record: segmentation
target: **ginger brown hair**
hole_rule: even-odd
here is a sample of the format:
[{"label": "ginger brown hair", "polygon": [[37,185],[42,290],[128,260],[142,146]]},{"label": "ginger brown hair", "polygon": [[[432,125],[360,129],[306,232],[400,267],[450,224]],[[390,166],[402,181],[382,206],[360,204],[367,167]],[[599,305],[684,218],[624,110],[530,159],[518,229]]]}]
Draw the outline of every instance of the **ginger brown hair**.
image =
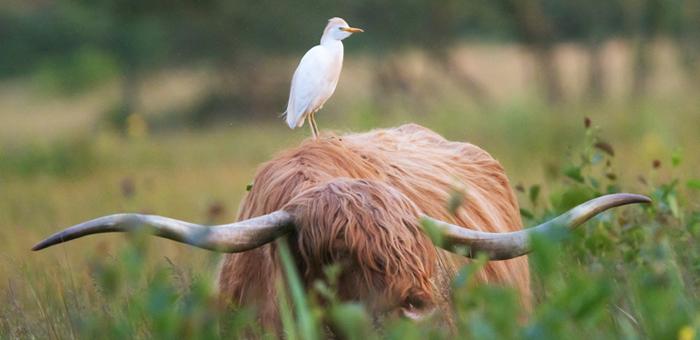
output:
[{"label": "ginger brown hair", "polygon": [[[326,134],[318,140],[306,140],[299,146],[284,151],[258,169],[252,188],[242,203],[238,218],[245,219],[283,209],[294,214],[298,230],[287,237],[306,285],[322,277],[322,266],[340,261],[344,269],[338,286],[340,298],[364,301],[371,309],[390,308],[408,298],[435,305],[447,315],[450,311],[450,284],[459,267],[468,261],[464,257],[436,248],[420,230],[417,219],[420,213],[461,226],[489,232],[509,232],[522,228],[517,201],[501,165],[486,152],[470,143],[450,142],[428,129],[414,124],[391,129],[383,129],[357,134],[338,135]],[[263,325],[277,326],[279,322],[276,303],[275,281],[283,277],[275,243],[242,253],[225,255],[219,274],[219,290],[222,298],[235,305],[255,306]],[[527,309],[530,304],[529,270],[526,256],[509,260],[489,262],[478,275],[478,281],[510,285],[520,292],[522,305]],[[464,201],[451,213],[448,209],[448,198],[459,188],[464,188]]]}]

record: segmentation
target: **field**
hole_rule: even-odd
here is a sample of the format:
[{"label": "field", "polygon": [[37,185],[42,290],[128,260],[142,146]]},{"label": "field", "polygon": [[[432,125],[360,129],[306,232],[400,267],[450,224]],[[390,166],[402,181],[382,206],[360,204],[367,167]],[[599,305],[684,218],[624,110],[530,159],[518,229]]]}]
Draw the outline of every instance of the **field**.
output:
[{"label": "field", "polygon": [[[115,96],[113,83],[74,97],[58,97],[39,92],[28,80],[16,80],[0,85],[0,240],[5,240],[0,256],[0,338],[171,338],[175,336],[217,338],[223,334],[266,334],[252,323],[250,310],[229,314],[214,303],[218,255],[161,240],[109,235],[91,237],[34,254],[29,250],[33,244],[54,231],[93,217],[121,211],[146,212],[199,222],[218,223],[234,220],[239,202],[258,165],[308,135],[306,128],[290,132],[272,113],[269,120],[224,120],[204,128],[180,127],[158,130],[148,124],[160,112],[186,104],[199,96],[210,74],[205,70],[179,70],[151,76],[145,86],[143,111],[131,116],[126,136],[104,127],[97,113]],[[469,277],[483,262],[482,258],[466,268],[455,285],[460,333],[475,338],[694,338],[700,323],[700,251],[696,246],[700,233],[700,110],[700,98],[679,84],[679,74],[662,67],[654,95],[630,103],[611,87],[610,99],[595,104],[582,99],[554,106],[545,104],[530,92],[524,80],[504,66],[502,75],[487,73],[475,76],[495,80],[488,84],[497,90],[499,81],[510,85],[497,94],[497,103],[487,107],[477,106],[450,84],[416,110],[411,97],[400,95],[377,107],[363,85],[367,75],[359,70],[341,82],[337,96],[319,116],[321,129],[346,132],[417,122],[451,139],[478,144],[501,161],[518,193],[525,225],[533,225],[588,198],[614,190],[650,195],[653,205],[621,208],[591,221],[574,232],[535,240],[536,250],[530,257],[537,304],[531,317],[521,320],[513,292],[505,287],[474,286]],[[377,337],[360,305],[340,304],[322,310],[312,302],[315,290],[307,302],[296,300],[285,326],[289,338],[312,338],[319,335],[319,319],[335,323],[350,338]],[[495,59],[518,69],[512,49],[483,46],[458,50],[476,61],[475,69],[493,69],[488,62]],[[444,330],[400,322],[388,326],[382,335],[393,339],[448,336]],[[362,56],[345,67],[362,70],[368,57]],[[567,83],[575,93],[576,71],[571,66]],[[571,47],[563,46],[561,59],[577,58]],[[408,64],[422,61],[408,57]]]}]

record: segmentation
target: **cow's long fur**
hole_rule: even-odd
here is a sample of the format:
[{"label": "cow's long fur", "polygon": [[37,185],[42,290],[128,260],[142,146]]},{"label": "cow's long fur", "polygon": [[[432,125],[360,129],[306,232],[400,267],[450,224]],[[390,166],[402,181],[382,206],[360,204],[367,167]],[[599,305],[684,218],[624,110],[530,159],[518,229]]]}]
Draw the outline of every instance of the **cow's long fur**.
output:
[{"label": "cow's long fur", "polygon": [[[245,219],[283,209],[296,215],[297,232],[289,236],[290,244],[306,282],[321,277],[320,266],[335,261],[346,261],[346,267],[355,270],[339,279],[347,285],[339,287],[341,298],[379,301],[377,295],[396,302],[408,295],[417,295],[439,306],[448,306],[450,283],[456,272],[467,260],[460,256],[435,248],[421,231],[417,223],[418,214],[422,213],[469,228],[493,232],[509,232],[522,228],[517,201],[501,165],[486,152],[472,144],[448,141],[426,128],[412,124],[394,128],[341,136],[325,135],[318,140],[307,140],[297,147],[286,150],[260,168],[255,178],[253,187],[243,202],[238,218]],[[263,324],[278,323],[275,301],[275,280],[283,276],[274,243],[244,253],[226,255],[220,271],[219,284],[222,297],[235,304],[256,306]],[[504,261],[489,262],[477,278],[482,282],[501,283],[513,286],[520,292],[523,304],[527,309],[530,299],[529,272],[526,257]],[[447,209],[449,197],[459,185],[467,190],[465,200],[453,216]]]}]

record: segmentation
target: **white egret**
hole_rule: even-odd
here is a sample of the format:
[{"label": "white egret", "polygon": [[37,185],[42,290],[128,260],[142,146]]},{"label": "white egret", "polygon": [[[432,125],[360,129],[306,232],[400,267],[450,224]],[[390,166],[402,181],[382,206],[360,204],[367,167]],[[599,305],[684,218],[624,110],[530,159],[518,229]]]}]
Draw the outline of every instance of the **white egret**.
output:
[{"label": "white egret", "polygon": [[362,29],[350,27],[344,19],[336,17],[329,19],[319,44],[310,49],[302,58],[292,78],[287,110],[285,111],[286,121],[291,129],[302,127],[307,116],[314,138],[318,138],[318,130],[315,119],[315,115],[334,92],[341,72],[343,59],[343,47],[342,40],[348,37],[354,33],[363,32]]}]

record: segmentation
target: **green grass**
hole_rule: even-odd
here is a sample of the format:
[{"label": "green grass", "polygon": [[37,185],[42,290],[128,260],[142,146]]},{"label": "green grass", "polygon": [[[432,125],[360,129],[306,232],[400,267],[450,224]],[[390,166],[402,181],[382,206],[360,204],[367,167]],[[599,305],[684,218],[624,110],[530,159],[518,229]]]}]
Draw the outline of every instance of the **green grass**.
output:
[{"label": "green grass", "polygon": [[[551,109],[529,100],[484,110],[456,106],[434,107],[428,115],[380,114],[370,105],[355,107],[347,117],[330,114],[321,119],[322,128],[363,129],[369,126],[393,126],[414,120],[455,140],[470,141],[486,149],[502,162],[517,189],[526,225],[533,225],[593,196],[612,191],[636,192],[652,196],[654,205],[629,207],[606,213],[572,232],[534,240],[535,250],[530,256],[536,305],[529,319],[520,319],[516,293],[509,288],[474,284],[473,275],[483,264],[483,258],[464,268],[454,284],[458,334],[475,338],[693,338],[699,324],[700,252],[696,246],[700,231],[697,181],[699,175],[697,100],[675,103],[672,116],[666,113],[670,101],[648,101],[632,107],[623,104],[572,105]],[[0,338],[215,338],[239,335],[274,336],[254,323],[253,310],[228,311],[217,304],[214,283],[219,255],[158,239],[113,235],[91,237],[38,253],[28,251],[34,243],[56,230],[87,219],[119,211],[145,212],[210,223],[233,220],[240,200],[257,167],[276,152],[298,142],[307,131],[290,131],[277,122],[163,133],[127,139],[101,130],[48,142],[17,141],[0,147],[0,239],[4,240],[0,264]],[[278,297],[287,337],[304,339],[323,334],[319,325],[326,321],[354,340],[378,337],[362,305],[337,301],[323,308],[314,303],[318,296],[333,297],[333,287],[320,284],[305,292],[294,279],[293,266],[286,265],[285,270],[293,288]],[[444,328],[400,321],[386,325],[382,336],[400,339],[451,336]],[[614,149],[614,157],[595,143],[605,141]],[[593,128],[583,128],[584,116],[592,118]]]}]

